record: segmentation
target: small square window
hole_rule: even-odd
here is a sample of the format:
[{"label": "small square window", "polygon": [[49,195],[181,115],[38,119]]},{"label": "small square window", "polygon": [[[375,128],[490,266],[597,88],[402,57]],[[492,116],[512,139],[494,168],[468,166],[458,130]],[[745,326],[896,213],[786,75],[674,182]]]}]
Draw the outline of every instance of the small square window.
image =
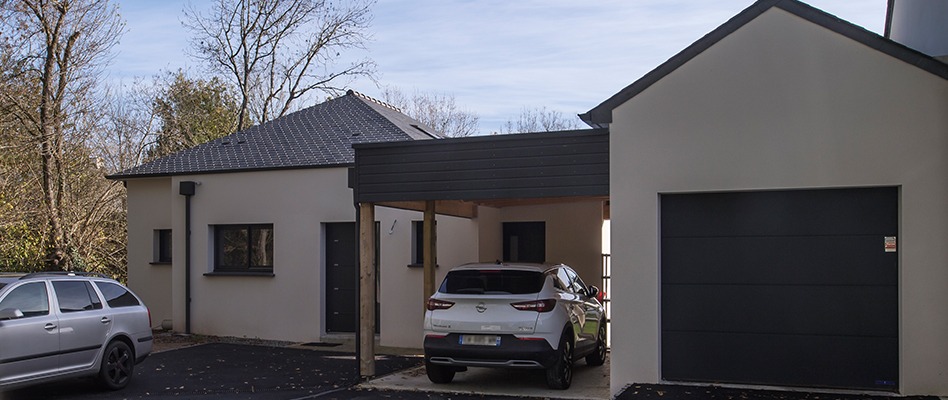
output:
[{"label": "small square window", "polygon": [[172,263],[172,229],[160,229],[154,231],[154,255],[153,259],[155,263]]},{"label": "small square window", "polygon": [[272,224],[258,224],[256,225],[219,225],[214,227],[215,259],[214,268],[215,272],[273,272],[273,257],[274,237]]}]

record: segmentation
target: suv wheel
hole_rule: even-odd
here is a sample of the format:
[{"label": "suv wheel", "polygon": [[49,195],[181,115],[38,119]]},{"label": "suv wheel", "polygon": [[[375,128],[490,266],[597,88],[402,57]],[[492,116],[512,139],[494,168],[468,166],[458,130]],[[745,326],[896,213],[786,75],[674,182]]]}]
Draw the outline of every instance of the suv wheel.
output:
[{"label": "suv wheel", "polygon": [[104,386],[112,390],[118,390],[124,388],[129,382],[132,376],[135,364],[134,357],[130,348],[126,343],[120,340],[110,342],[104,353],[99,375],[100,380]]},{"label": "suv wheel", "polygon": [[561,336],[560,344],[556,353],[556,360],[546,371],[547,382],[550,389],[564,390],[570,387],[572,378],[573,350],[573,342],[570,340],[571,334],[567,329]]},{"label": "suv wheel", "polygon": [[587,365],[594,366],[600,366],[604,364],[606,357],[606,325],[604,320],[599,322],[599,327],[595,351],[585,357]]},{"label": "suv wheel", "polygon": [[436,384],[446,384],[452,381],[456,372],[456,368],[450,366],[446,366],[434,364],[426,360],[425,364],[427,375],[430,381]]}]

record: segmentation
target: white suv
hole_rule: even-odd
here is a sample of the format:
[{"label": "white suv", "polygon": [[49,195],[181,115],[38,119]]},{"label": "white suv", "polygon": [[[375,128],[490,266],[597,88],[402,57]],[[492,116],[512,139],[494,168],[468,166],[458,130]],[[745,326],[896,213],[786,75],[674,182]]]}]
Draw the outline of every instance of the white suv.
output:
[{"label": "white suv", "polygon": [[587,286],[571,268],[563,264],[548,266],[533,264],[502,264],[478,263],[462,265],[449,271],[438,291],[428,300],[424,323],[425,335],[424,341],[425,361],[428,378],[435,383],[450,383],[456,372],[464,371],[468,367],[545,368],[548,386],[555,389],[566,389],[571,385],[573,361],[584,356],[588,365],[597,366],[604,364],[606,353],[606,326],[599,288]]},{"label": "white suv", "polygon": [[150,354],[153,345],[149,311],[137,296],[116,281],[95,275],[80,273],[36,273],[19,276],[0,276],[0,377],[0,390],[64,378],[97,375],[105,387],[114,390],[125,388],[133,374],[134,366]]}]

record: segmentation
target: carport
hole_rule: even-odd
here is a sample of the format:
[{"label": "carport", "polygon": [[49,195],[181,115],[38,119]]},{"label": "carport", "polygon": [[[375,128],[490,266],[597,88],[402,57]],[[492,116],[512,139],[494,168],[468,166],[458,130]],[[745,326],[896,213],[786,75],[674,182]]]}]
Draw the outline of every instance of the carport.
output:
[{"label": "carport", "polygon": [[[423,227],[424,299],[434,293],[437,238],[435,216],[439,214],[467,218],[477,218],[479,208],[503,209],[507,207],[568,204],[597,201],[604,205],[609,197],[609,134],[607,129],[583,130],[421,141],[355,144],[355,166],[350,170],[349,185],[353,190],[358,222],[359,284],[359,316],[356,342],[361,377],[375,376],[375,365],[376,277],[375,260],[376,250],[375,207],[379,206],[420,211],[424,213]],[[529,230],[528,225],[510,227]]]}]

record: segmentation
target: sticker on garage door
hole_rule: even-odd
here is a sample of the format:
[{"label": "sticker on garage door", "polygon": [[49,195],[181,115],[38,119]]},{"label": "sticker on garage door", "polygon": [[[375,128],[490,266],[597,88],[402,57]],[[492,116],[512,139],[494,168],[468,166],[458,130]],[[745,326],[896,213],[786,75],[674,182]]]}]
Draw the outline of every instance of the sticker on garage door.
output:
[{"label": "sticker on garage door", "polygon": [[885,253],[886,252],[896,252],[897,250],[897,237],[893,236],[886,236],[884,242]]}]

